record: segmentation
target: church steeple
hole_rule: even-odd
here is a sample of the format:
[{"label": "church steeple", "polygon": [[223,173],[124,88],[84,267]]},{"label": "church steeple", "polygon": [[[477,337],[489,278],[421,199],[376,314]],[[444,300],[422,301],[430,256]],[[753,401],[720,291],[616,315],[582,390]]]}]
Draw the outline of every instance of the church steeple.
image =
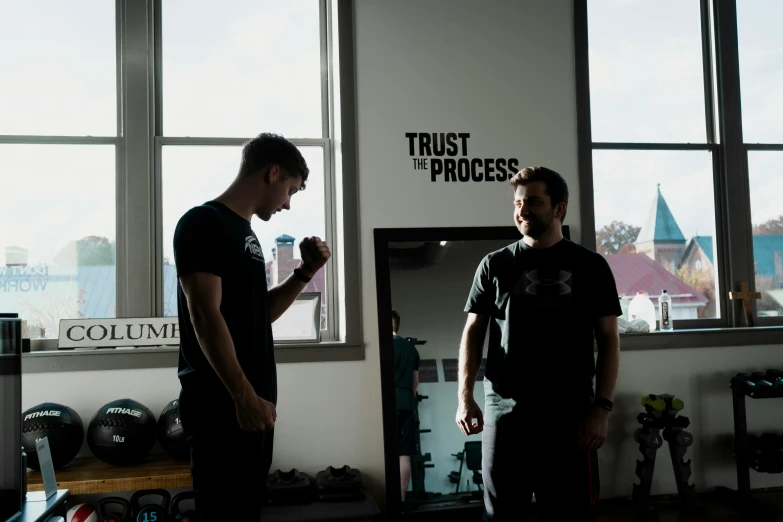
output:
[{"label": "church steeple", "polygon": [[657,194],[642,226],[638,237],[635,243],[654,242],[685,242],[686,240],[677,223],[666,201],[661,192],[660,183],[657,186]]},{"label": "church steeple", "polygon": [[645,220],[642,224],[640,232],[635,243],[637,253],[644,254],[673,272],[679,267],[686,240],[661,192],[660,182],[657,186],[657,193]]}]

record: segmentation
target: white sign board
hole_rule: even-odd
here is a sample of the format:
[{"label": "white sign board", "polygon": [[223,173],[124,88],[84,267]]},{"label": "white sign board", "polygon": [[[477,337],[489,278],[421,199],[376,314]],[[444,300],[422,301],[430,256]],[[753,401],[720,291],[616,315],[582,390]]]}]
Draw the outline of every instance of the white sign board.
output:
[{"label": "white sign board", "polygon": [[286,311],[272,324],[274,343],[315,342],[320,342],[321,322],[321,292],[302,292]]},{"label": "white sign board", "polygon": [[59,336],[59,348],[121,347],[159,346],[180,345],[178,317],[156,317],[152,318],[87,319],[64,319],[60,321]]}]

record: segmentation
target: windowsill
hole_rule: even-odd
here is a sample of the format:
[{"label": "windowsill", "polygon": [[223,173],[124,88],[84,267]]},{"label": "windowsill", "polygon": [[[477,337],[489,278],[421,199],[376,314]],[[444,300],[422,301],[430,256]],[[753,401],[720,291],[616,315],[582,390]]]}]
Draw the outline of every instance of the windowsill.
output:
[{"label": "windowsill", "polygon": [[[178,364],[179,347],[166,347],[122,349],[113,348],[89,350],[52,350],[24,353],[22,359],[22,373],[40,373],[47,372],[121,370],[163,368],[176,368]],[[283,364],[288,363],[356,361],[364,359],[364,347],[360,344],[351,344],[336,342],[321,342],[323,343],[284,344],[276,345],[275,350],[276,361]]]},{"label": "windowsill", "polygon": [[642,350],[699,348],[762,345],[783,345],[783,326],[757,326],[752,327],[689,329],[675,330],[671,332],[632,333],[620,335],[621,351]]}]

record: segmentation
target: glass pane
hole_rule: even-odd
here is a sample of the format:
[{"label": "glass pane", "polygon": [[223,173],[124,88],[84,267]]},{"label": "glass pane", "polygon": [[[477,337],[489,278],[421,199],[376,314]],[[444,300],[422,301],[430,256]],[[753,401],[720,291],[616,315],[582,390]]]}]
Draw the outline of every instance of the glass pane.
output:
[{"label": "glass pane", "polygon": [[672,318],[676,329],[676,321],[682,319],[715,318],[719,316],[716,281],[718,272],[715,239],[715,220],[712,164],[709,152],[657,151],[594,151],[594,205],[598,251],[606,256],[615,276],[625,318],[630,319],[628,308],[631,300],[640,292],[646,292],[658,312],[658,297],[665,288],[672,299]]},{"label": "glass pane", "polygon": [[592,134],[593,141],[634,142],[706,142],[706,131],[701,42],[700,8],[698,0],[588,0],[590,80]]},{"label": "glass pane", "polygon": [[[189,209],[219,196],[235,178],[241,152],[241,147],[164,146],[162,150],[162,178],[164,281],[164,316],[177,315],[177,283],[173,252],[173,234],[180,217]],[[268,223],[254,217],[250,225],[258,237],[267,263],[267,277],[270,287],[287,278],[299,263],[300,257],[298,245],[302,238],[309,236],[325,237],[324,153],[322,147],[299,147],[310,169],[306,190],[295,195],[291,201],[291,210],[275,214]],[[321,293],[322,307],[322,329],[326,329],[326,303],[325,270],[320,270],[303,291]],[[294,247],[282,243],[278,245],[276,240],[284,235],[292,236],[295,241]],[[293,263],[285,263],[285,259],[294,259]]]},{"label": "glass pane", "polygon": [[0,10],[0,69],[2,77],[0,84],[0,134],[117,136],[115,2],[103,0],[54,1],[50,0],[22,1],[3,1]]},{"label": "glass pane", "polygon": [[[115,317],[116,295],[115,241],[116,237],[115,172],[115,151],[113,145],[7,145],[0,145],[0,185],[3,191],[3,203],[0,207],[0,256],[0,312],[17,312],[29,324],[31,338],[58,338],[60,319]],[[44,161],[40,158],[56,158],[56,164]]]},{"label": "glass pane", "polygon": [[233,0],[229,9],[217,9],[213,0],[166,0],[162,5],[162,47],[163,123],[165,136],[245,137],[267,131],[280,133],[290,138],[322,138],[321,99],[321,75],[319,2],[312,0]]},{"label": "glass pane", "polygon": [[751,211],[753,229],[753,247],[756,291],[761,292],[762,298],[757,303],[757,312],[760,317],[783,316],[783,205],[779,197],[770,197],[774,194],[779,195],[783,194],[783,177],[780,172],[783,159],[783,152],[748,152]]},{"label": "glass pane", "polygon": [[783,98],[779,95],[783,84],[783,35],[780,30],[780,21],[783,17],[783,3],[779,0],[738,0],[737,7],[740,73],[741,81],[741,97],[744,140],[749,143],[783,143],[783,122],[780,117],[783,112]]}]

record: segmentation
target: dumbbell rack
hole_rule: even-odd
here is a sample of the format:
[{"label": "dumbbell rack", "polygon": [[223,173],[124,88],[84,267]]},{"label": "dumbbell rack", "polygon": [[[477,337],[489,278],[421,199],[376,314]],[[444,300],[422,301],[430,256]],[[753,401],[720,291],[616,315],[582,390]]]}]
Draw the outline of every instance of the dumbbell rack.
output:
[{"label": "dumbbell rack", "polygon": [[736,376],[731,379],[733,403],[735,446],[735,455],[737,470],[738,493],[743,500],[748,500],[751,492],[750,483],[750,471],[751,467],[748,452],[748,439],[746,405],[747,396],[754,399],[783,398],[783,386],[775,389],[756,388],[752,389],[747,386],[747,378]]}]

